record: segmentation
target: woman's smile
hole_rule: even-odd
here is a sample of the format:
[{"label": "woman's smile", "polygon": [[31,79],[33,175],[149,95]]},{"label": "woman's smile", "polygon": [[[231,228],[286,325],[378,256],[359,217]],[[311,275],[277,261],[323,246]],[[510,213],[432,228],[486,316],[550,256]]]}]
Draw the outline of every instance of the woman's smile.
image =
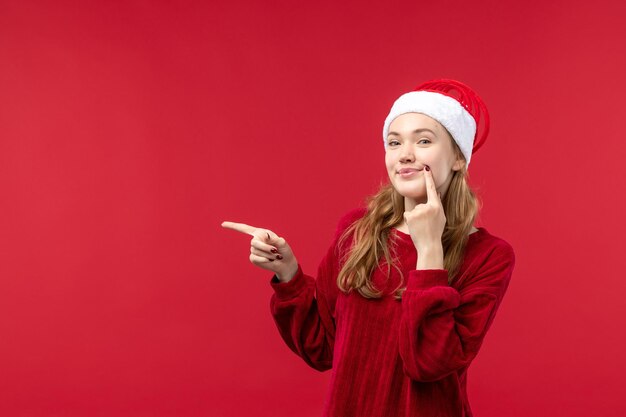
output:
[{"label": "woman's smile", "polygon": [[418,174],[422,171],[415,168],[402,168],[396,173],[402,178],[409,178],[414,176]]}]

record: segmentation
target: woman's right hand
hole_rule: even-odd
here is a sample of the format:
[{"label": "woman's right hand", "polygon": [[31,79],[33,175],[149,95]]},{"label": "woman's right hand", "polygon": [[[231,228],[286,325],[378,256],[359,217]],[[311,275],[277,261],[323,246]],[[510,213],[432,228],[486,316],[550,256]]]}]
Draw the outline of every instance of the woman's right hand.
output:
[{"label": "woman's right hand", "polygon": [[298,263],[290,247],[284,238],[280,237],[268,229],[254,227],[246,224],[226,221],[222,223],[222,227],[230,229],[253,236],[251,242],[251,247],[249,259],[251,263],[261,268],[274,272],[280,282],[287,282],[291,280],[297,271],[298,267]]}]

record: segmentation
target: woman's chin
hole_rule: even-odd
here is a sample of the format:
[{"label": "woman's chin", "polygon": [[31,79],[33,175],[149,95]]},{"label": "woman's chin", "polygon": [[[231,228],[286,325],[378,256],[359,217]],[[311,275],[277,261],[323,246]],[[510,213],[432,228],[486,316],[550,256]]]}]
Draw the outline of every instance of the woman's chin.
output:
[{"label": "woman's chin", "polygon": [[424,199],[424,194],[408,191],[402,190],[398,190],[399,194],[406,198],[416,201],[419,201]]},{"label": "woman's chin", "polygon": [[418,201],[424,199],[426,195],[426,191],[423,184],[416,181],[392,181],[392,184],[395,190],[401,195],[406,198],[409,198]]}]

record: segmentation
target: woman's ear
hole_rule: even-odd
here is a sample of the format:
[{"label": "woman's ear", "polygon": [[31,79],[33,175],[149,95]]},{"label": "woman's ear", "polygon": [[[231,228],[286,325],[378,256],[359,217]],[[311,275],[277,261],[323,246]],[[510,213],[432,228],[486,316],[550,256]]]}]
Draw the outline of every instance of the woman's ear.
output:
[{"label": "woman's ear", "polygon": [[452,167],[453,172],[454,171],[458,171],[462,169],[465,164],[465,159],[462,157],[458,157],[454,163]]}]

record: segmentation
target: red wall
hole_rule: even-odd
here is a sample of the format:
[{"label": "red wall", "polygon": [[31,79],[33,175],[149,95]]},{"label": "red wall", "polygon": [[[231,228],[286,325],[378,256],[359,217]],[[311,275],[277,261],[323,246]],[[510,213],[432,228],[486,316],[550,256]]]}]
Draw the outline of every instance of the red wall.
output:
[{"label": "red wall", "polygon": [[358,205],[385,179],[381,128],[392,100],[418,83],[436,77],[456,77],[477,89],[491,110],[492,133],[470,164],[471,181],[485,202],[478,225],[509,241],[516,251],[517,265],[508,293],[482,349],[469,372],[469,396],[476,416],[624,416],[622,372],[626,369],[625,286],[621,265],[625,231],[623,190],[626,6],[620,1],[482,2],[317,2],[305,6],[297,2],[84,2],[0,1],[0,416],[319,416],[329,376],[308,368],[281,340],[269,314],[270,275],[248,263],[249,238],[219,227],[224,219],[270,228],[288,239],[306,272],[314,274],[341,214]]}]

